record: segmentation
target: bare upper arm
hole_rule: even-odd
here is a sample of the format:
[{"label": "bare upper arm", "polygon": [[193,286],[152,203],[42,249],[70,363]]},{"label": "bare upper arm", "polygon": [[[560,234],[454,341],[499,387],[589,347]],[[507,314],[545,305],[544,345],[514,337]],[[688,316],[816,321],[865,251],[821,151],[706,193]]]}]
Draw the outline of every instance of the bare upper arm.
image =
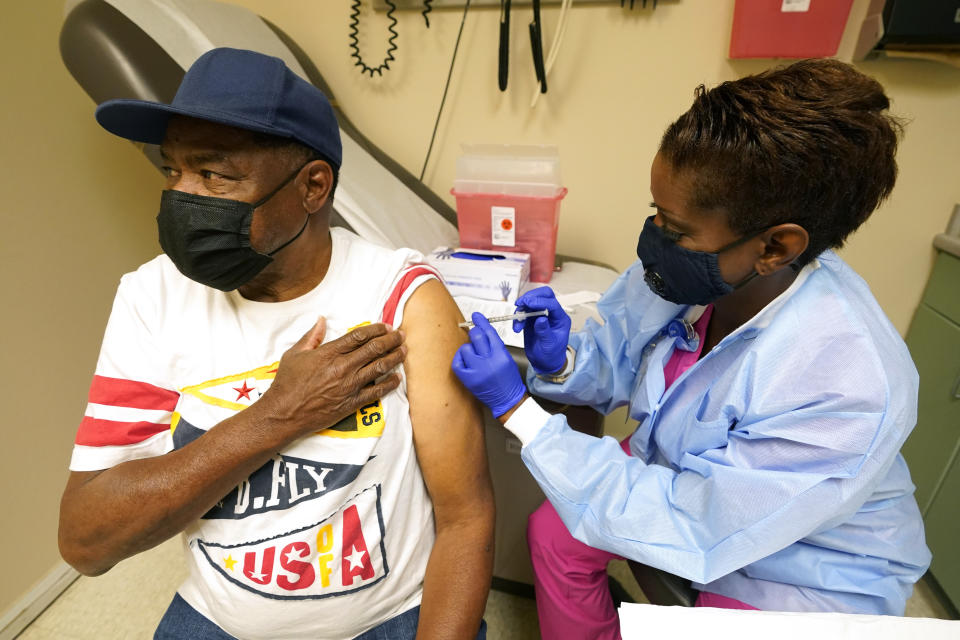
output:
[{"label": "bare upper arm", "polygon": [[423,284],[414,292],[405,307],[401,327],[405,333],[408,352],[405,367],[415,446],[423,475],[433,502],[438,528],[445,522],[472,518],[480,515],[477,506],[492,508],[492,491],[486,455],[482,414],[476,400],[458,381],[451,368],[451,363],[457,348],[467,340],[467,332],[456,325],[462,317],[454,301],[441,283],[434,280]]},{"label": "bare upper arm", "polygon": [[98,470],[94,471],[70,471],[67,482],[64,489],[61,500],[61,504],[69,502],[75,492],[104,472],[104,470]]}]

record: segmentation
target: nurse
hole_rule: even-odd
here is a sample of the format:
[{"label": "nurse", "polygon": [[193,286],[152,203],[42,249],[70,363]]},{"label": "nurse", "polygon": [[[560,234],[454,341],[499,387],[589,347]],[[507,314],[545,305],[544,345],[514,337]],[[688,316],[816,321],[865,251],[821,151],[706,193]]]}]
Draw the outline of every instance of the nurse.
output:
[{"label": "nurse", "polygon": [[550,415],[531,398],[514,362],[493,329],[480,314],[452,365],[458,377],[522,443],[522,458],[549,500],[530,517],[528,533],[543,638],[620,638],[604,568],[611,559],[628,558],[692,580],[700,606],[898,615],[931,560],[908,469],[899,451],[916,421],[918,376],[907,349],[862,279],[834,253],[892,191],[896,176],[895,154],[900,128],[881,85],[848,65],[834,60],[809,60],[697,91],[692,107],[667,128],[651,168],[652,212],[644,221],[637,248],[638,260],[623,273],[597,304],[602,319],[571,335],[569,319],[547,286],[518,298],[518,310],[548,309],[549,316],[517,322],[531,366],[527,381],[531,393],[565,403],[589,405],[606,414],[624,404],[639,426],[624,443],[572,431],[563,415]]}]

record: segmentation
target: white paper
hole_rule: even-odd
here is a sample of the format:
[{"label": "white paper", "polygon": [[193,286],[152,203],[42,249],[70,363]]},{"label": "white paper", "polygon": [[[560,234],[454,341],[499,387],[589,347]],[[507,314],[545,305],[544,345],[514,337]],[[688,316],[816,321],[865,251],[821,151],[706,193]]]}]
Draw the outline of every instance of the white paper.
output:
[{"label": "white paper", "polygon": [[810,8],[811,0],[782,0],[781,12],[808,12]]},{"label": "white paper", "polygon": [[597,302],[601,297],[601,292],[581,290],[564,294],[556,294],[556,298],[563,308],[568,309],[581,305]]},{"label": "white paper", "polygon": [[[503,302],[479,299],[466,296],[455,296],[454,299],[465,319],[469,321],[473,312],[480,312],[486,317],[509,315],[516,312],[515,304]],[[506,345],[523,348],[523,333],[513,333],[512,321],[498,322],[491,325]]]},{"label": "white paper", "polygon": [[906,638],[921,638],[925,640],[955,640],[960,637],[960,621],[888,616],[829,613],[795,613],[692,607],[670,607],[641,604],[623,603],[619,610],[622,640],[648,640],[653,636],[676,638],[708,638],[712,640],[744,640],[750,638],[773,638],[777,640],[843,639],[848,640],[902,640]]}]

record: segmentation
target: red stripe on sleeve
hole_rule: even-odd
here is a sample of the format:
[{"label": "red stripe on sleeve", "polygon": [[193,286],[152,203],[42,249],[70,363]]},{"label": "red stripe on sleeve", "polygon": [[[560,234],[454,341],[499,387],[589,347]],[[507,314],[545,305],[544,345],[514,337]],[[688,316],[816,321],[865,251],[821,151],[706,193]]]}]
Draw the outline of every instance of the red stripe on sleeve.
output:
[{"label": "red stripe on sleeve", "polygon": [[96,375],[91,385],[89,395],[89,402],[99,404],[139,409],[173,411],[179,399],[179,393],[146,383],[124,379],[101,376]]},{"label": "red stripe on sleeve", "polygon": [[412,266],[402,276],[388,297],[383,309],[381,317],[381,322],[392,325],[394,320],[399,303],[405,291],[416,278],[426,275],[431,275],[443,280],[437,272],[431,268],[424,265],[417,264]]},{"label": "red stripe on sleeve", "polygon": [[77,433],[75,444],[89,446],[119,446],[139,443],[157,434],[169,429],[170,424],[162,424],[147,422],[126,422],[98,419],[86,416],[81,423]]}]

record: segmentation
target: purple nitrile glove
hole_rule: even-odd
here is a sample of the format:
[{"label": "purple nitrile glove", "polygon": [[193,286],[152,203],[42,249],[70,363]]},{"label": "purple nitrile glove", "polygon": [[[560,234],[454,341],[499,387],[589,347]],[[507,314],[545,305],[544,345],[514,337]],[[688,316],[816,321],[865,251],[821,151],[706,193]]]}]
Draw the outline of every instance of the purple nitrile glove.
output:
[{"label": "purple nitrile glove", "polygon": [[526,389],[516,364],[503,342],[484,316],[479,313],[472,313],[472,320],[475,326],[469,330],[469,342],[461,346],[455,354],[452,364],[452,369],[464,386],[482,402],[489,407],[495,417],[499,417],[514,407],[523,399]]},{"label": "purple nitrile glove", "polygon": [[524,347],[527,358],[537,373],[548,374],[556,373],[563,369],[566,363],[566,352],[571,326],[571,320],[561,306],[551,288],[544,286],[525,293],[516,300],[517,311],[536,311],[545,309],[549,312],[547,317],[542,316],[513,321],[513,329],[517,334],[522,330],[524,334]]}]

